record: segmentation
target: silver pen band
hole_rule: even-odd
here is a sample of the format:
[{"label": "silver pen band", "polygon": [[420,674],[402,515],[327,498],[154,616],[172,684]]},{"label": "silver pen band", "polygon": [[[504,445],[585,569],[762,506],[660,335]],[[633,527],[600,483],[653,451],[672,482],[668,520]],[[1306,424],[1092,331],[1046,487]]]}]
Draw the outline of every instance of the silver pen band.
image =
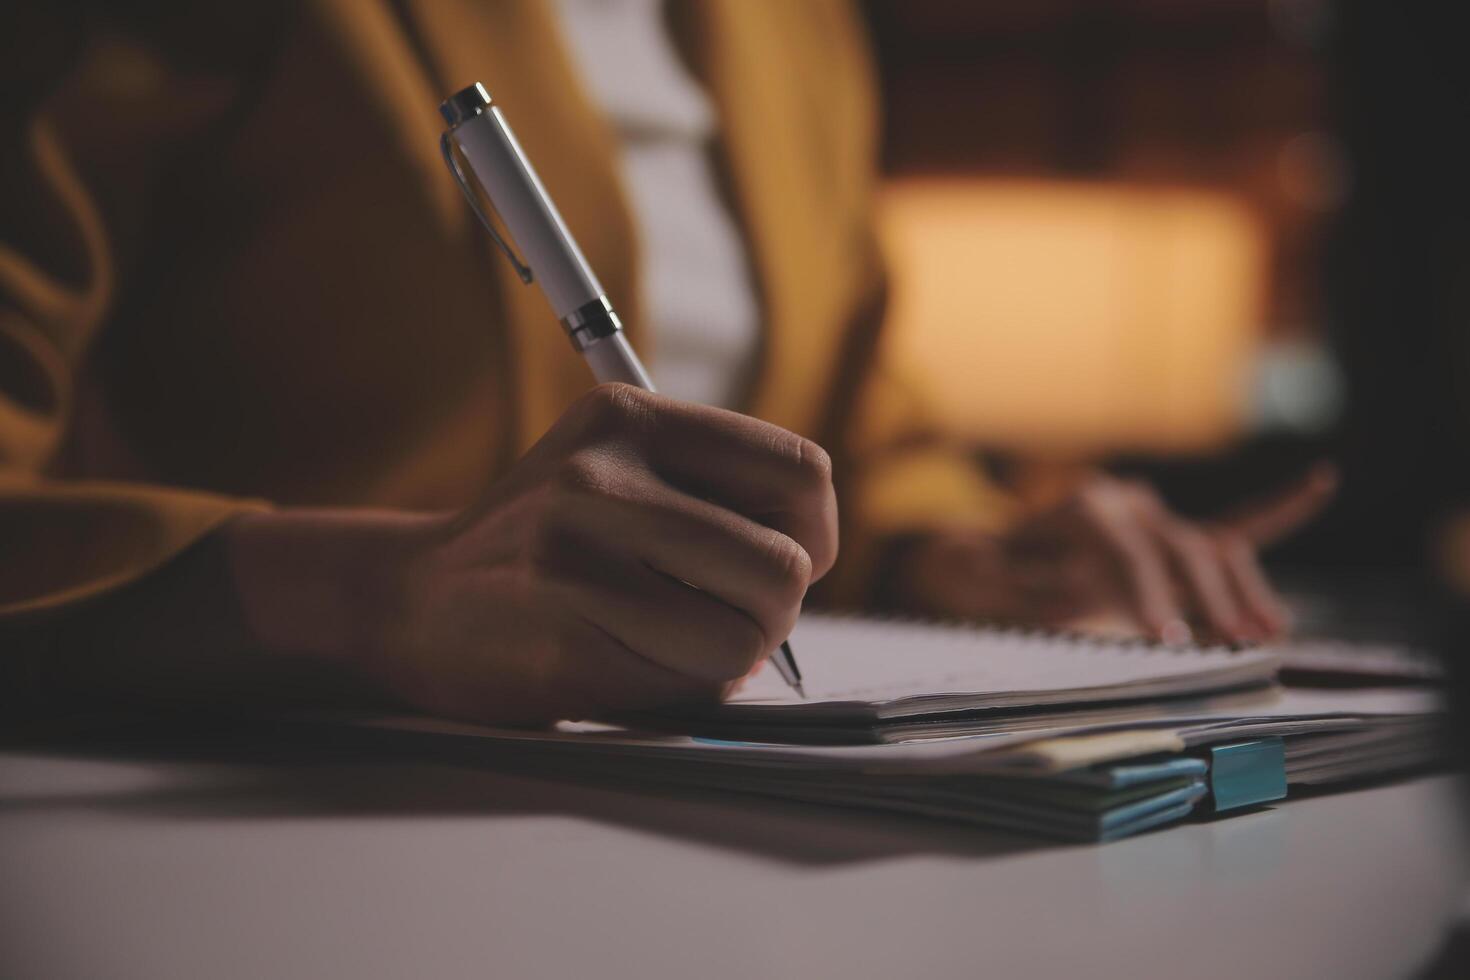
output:
[{"label": "silver pen band", "polygon": [[575,348],[579,353],[597,341],[620,332],[622,325],[606,296],[600,296],[582,305],[560,320]]}]

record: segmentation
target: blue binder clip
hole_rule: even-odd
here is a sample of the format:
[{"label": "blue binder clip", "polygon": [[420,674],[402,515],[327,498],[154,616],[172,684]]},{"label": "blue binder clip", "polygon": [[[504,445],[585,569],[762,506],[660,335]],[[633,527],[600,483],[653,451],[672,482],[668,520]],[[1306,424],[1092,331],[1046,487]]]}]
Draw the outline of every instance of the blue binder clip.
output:
[{"label": "blue binder clip", "polygon": [[1284,798],[1287,794],[1284,742],[1280,737],[1270,737],[1210,747],[1209,780],[1215,811],[1224,811]]}]

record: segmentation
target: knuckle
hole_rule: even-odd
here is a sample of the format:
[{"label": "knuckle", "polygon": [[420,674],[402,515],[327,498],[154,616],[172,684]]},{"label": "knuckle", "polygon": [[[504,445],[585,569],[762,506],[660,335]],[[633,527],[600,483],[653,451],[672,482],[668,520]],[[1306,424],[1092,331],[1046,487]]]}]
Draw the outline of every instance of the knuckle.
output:
[{"label": "knuckle", "polygon": [[652,395],[648,392],[625,383],[608,383],[598,385],[582,396],[579,402],[580,410],[590,419],[593,434],[600,436],[623,432],[640,427],[645,424],[652,410]]},{"label": "knuckle", "polygon": [[792,473],[803,490],[821,490],[831,482],[833,464],[830,455],[818,444],[793,432],[773,425],[763,424],[761,433],[751,433],[764,440],[766,452],[777,460]]},{"label": "knuckle", "polygon": [[811,581],[813,570],[812,559],[805,549],[793,539],[773,531],[766,546],[766,557],[771,570],[771,578],[778,588],[784,605],[799,603]]},{"label": "knuckle", "polygon": [[800,436],[793,436],[794,444],[793,449],[794,461],[797,469],[804,479],[815,488],[823,489],[832,482],[833,464],[830,454],[817,443]]},{"label": "knuckle", "polygon": [[556,482],[561,489],[576,494],[606,494],[613,485],[612,466],[598,454],[591,452],[577,452],[569,455],[561,461],[556,472]]}]

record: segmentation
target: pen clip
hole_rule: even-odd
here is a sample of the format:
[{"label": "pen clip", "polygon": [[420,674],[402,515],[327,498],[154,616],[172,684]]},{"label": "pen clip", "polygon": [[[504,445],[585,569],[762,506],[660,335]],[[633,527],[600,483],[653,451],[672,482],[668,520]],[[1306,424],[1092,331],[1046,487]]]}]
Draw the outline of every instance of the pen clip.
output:
[{"label": "pen clip", "polygon": [[507,242],[499,233],[482,207],[456,157],[453,152],[450,133],[446,132],[441,135],[441,150],[447,166],[463,193],[469,205],[486,229],[496,244],[505,254],[523,283],[530,284],[533,280],[533,271],[520,260]]}]

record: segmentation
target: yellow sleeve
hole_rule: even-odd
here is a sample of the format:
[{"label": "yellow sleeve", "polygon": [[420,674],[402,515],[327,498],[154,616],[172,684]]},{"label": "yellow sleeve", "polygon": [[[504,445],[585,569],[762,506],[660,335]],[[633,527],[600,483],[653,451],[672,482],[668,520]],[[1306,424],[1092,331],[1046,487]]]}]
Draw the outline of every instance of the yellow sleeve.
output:
[{"label": "yellow sleeve", "polygon": [[47,112],[57,92],[67,86],[72,54],[81,43],[38,14],[25,32],[11,34],[0,47],[0,80],[12,104],[0,120],[0,308],[0,624],[8,641],[0,645],[0,658],[16,649],[21,625],[45,623],[73,604],[147,575],[231,516],[264,504],[161,487],[92,481],[65,471],[61,458],[74,405],[77,368],[110,312],[119,265],[98,206]]}]

